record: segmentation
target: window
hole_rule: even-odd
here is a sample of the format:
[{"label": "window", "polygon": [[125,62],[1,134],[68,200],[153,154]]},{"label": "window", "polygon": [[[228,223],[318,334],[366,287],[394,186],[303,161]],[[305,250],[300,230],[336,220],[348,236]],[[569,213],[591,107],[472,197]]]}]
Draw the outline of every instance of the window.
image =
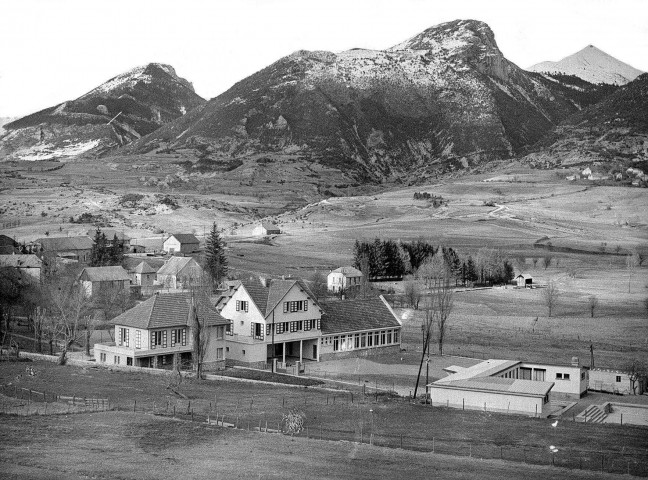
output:
[{"label": "window", "polygon": [[100,353],[100,361],[104,363],[106,362],[106,353]]},{"label": "window", "polygon": [[362,333],[361,336],[361,342],[360,344],[361,348],[365,348],[366,346],[367,335],[366,333]]},{"label": "window", "polygon": [[251,322],[251,335],[256,339],[263,340],[264,338],[264,324],[260,323]]},{"label": "window", "polygon": [[619,375],[617,376],[616,377],[616,383],[621,383],[621,376]]},{"label": "window", "polygon": [[339,351],[339,337],[337,336],[335,336],[333,340],[333,350],[335,351]]},{"label": "window", "polygon": [[563,375],[563,379],[566,380],[570,380],[570,374],[568,373],[564,373]]},{"label": "window", "polygon": [[245,355],[246,351],[244,350],[242,350],[242,354]]},{"label": "window", "polygon": [[114,364],[120,364],[120,357],[118,356],[114,356]]},{"label": "window", "polygon": [[230,348],[229,350],[229,347],[226,347],[226,352],[229,352]]},{"label": "window", "polygon": [[319,319],[317,319],[316,328],[317,330],[321,330],[321,320]]},{"label": "window", "polygon": [[165,348],[167,345],[167,333],[165,329],[160,331],[155,331],[151,332],[151,348],[154,349],[157,347]]},{"label": "window", "polygon": [[281,323],[276,324],[276,334],[282,334],[284,331],[284,324],[283,322]]},{"label": "window", "polygon": [[176,329],[172,330],[171,341],[171,345],[172,347],[176,345],[176,344],[180,344],[183,346],[187,345],[186,344],[186,330],[187,329],[184,328],[180,329]]},{"label": "window", "polygon": [[556,379],[563,379],[563,374],[561,373],[556,373]]},{"label": "window", "polygon": [[218,339],[223,339],[224,337],[224,327],[222,326],[218,326],[216,330],[217,338]]},{"label": "window", "polygon": [[135,348],[140,349],[141,347],[141,332],[140,330],[136,330],[135,335]]},{"label": "window", "polygon": [[385,342],[386,338],[386,333],[385,331],[381,331],[381,343],[379,344],[383,345],[387,342]]},{"label": "window", "polygon": [[387,344],[391,344],[392,342],[392,330],[388,330],[387,333]]},{"label": "window", "polygon": [[223,348],[217,348],[216,354],[216,358],[219,360],[222,360],[223,358]]},{"label": "window", "polygon": [[356,349],[360,347],[360,336],[359,334],[355,334],[354,337],[354,348],[356,348]]},{"label": "window", "polygon": [[119,345],[128,347],[129,345],[129,329],[125,328],[120,328],[119,331]]},{"label": "window", "polygon": [[236,311],[241,311],[248,312],[249,310],[249,302],[247,301],[236,300]]},{"label": "window", "polygon": [[375,346],[379,346],[380,345],[379,340],[380,331],[379,333],[378,331],[374,333],[374,344]]},{"label": "window", "polygon": [[368,347],[372,347],[373,345],[373,341],[374,335],[373,337],[373,332],[369,332],[367,336],[367,345]]},{"label": "window", "polygon": [[225,328],[226,335],[233,335],[232,326],[231,324],[227,324]]},{"label": "window", "polygon": [[398,330],[394,330],[393,337],[393,342],[395,343],[399,343],[399,332]]},{"label": "window", "polygon": [[294,313],[300,311],[308,311],[308,300],[302,300],[298,301],[288,301],[283,303],[283,313],[289,313],[287,312]]}]

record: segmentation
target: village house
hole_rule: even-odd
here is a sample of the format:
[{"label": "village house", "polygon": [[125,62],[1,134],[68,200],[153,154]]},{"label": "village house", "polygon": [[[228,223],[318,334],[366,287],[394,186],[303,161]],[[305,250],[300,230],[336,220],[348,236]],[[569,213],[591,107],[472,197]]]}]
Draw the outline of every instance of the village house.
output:
[{"label": "village house", "polygon": [[191,257],[170,257],[157,272],[156,284],[161,285],[170,289],[186,289],[193,285],[194,286],[201,285],[204,276],[204,272],[201,266],[197,263],[195,259]]},{"label": "village house", "polygon": [[327,285],[328,291],[336,293],[343,292],[353,288],[358,288],[361,283],[363,275],[361,271],[351,266],[343,266],[331,271],[327,277]]},{"label": "village house", "polygon": [[520,287],[524,287],[531,288],[532,286],[532,276],[527,273],[523,273],[525,274],[521,274],[516,277],[517,286]]},{"label": "village house", "polygon": [[106,266],[102,267],[85,267],[79,276],[82,285],[85,289],[88,296],[98,295],[102,292],[107,292],[124,291],[129,294],[131,278],[126,271],[120,266]]},{"label": "village house", "polygon": [[11,267],[16,269],[22,274],[24,278],[36,283],[40,283],[41,279],[42,262],[36,255],[30,254],[18,254],[4,255],[0,255],[0,267]]},{"label": "village house", "polygon": [[256,236],[264,236],[280,234],[281,230],[273,223],[264,221],[253,229],[253,234]]},{"label": "village house", "polygon": [[190,254],[199,250],[199,240],[192,234],[175,233],[168,237],[163,244],[163,250],[170,254]]},{"label": "village house", "polygon": [[133,272],[133,284],[142,286],[147,287],[153,286],[156,279],[157,271],[146,262],[143,261],[138,265],[135,268]]},{"label": "village house", "polygon": [[378,351],[400,350],[401,323],[383,298],[378,298],[321,304],[301,279],[281,280],[261,279],[261,281],[242,281],[230,286],[230,291],[221,297],[217,305],[222,315],[233,322],[227,333],[228,363],[261,367],[276,361],[279,368],[285,368],[287,363],[301,362],[364,355]]},{"label": "village house", "polygon": [[598,391],[623,395],[630,395],[641,394],[648,389],[645,379],[638,379],[635,381],[634,388],[629,374],[625,371],[610,369],[594,368],[589,371],[589,390]]},{"label": "village house", "polygon": [[203,369],[207,371],[222,369],[225,365],[225,328],[229,323],[210,305],[208,299],[186,293],[155,294],[145,301],[125,312],[111,321],[115,329],[115,343],[94,344],[94,357],[98,363],[103,363],[153,368],[171,368],[178,364],[186,366],[193,363],[195,314],[206,327],[207,342],[203,362]]},{"label": "village house", "polygon": [[576,358],[571,366],[562,366],[530,363],[513,360],[499,360],[491,359],[467,368],[454,366],[443,369],[451,374],[428,385],[430,398],[433,405],[443,405],[454,408],[473,409],[532,415],[537,416],[542,415],[544,405],[552,399],[560,400],[569,399],[576,399],[586,394],[588,383],[588,370],[579,366]]},{"label": "village house", "polygon": [[91,253],[94,242],[89,236],[75,236],[73,237],[46,237],[37,239],[34,243],[34,247],[33,251],[43,257],[58,257],[76,261],[83,264],[89,263],[91,258]]}]

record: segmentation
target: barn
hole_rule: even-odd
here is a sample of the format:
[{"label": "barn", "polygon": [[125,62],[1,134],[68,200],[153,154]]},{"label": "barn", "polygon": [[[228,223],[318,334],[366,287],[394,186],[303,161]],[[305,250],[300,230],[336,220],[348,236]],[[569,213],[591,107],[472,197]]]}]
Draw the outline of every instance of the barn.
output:
[{"label": "barn", "polygon": [[524,273],[526,274],[521,274],[516,277],[517,285],[519,287],[524,287],[531,288],[532,284],[532,278],[530,274]]}]

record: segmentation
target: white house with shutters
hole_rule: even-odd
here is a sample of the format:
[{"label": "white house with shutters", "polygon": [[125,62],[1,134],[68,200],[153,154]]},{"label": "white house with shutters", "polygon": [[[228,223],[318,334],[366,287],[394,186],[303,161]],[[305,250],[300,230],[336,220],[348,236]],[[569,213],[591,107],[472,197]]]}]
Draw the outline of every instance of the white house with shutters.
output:
[{"label": "white house with shutters", "polygon": [[170,368],[179,362],[185,365],[191,364],[193,352],[193,335],[194,315],[197,315],[206,326],[208,338],[205,356],[203,360],[203,368],[208,371],[225,367],[225,329],[230,323],[214,309],[207,298],[192,297],[189,293],[168,293],[155,295],[120,315],[111,321],[114,326],[115,343],[99,343],[94,345],[94,357],[98,363],[155,368]]},{"label": "white house with shutters", "polygon": [[353,288],[358,288],[362,281],[363,273],[359,270],[351,266],[343,266],[331,271],[327,277],[327,287],[330,292],[338,293],[346,291]]},{"label": "white house with shutters", "polygon": [[228,364],[261,366],[272,362],[274,357],[280,365],[288,361],[319,360],[319,341],[321,334],[321,319],[322,311],[315,297],[302,280],[279,280],[261,279],[261,281],[243,281],[231,286],[229,292],[223,296],[217,306],[222,316],[231,321],[226,337]]}]

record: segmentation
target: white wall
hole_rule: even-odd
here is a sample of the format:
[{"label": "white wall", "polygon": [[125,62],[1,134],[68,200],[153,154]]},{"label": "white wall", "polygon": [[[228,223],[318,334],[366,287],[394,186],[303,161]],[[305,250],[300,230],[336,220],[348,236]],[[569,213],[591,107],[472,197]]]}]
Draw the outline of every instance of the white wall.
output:
[{"label": "white wall", "polygon": [[163,250],[167,252],[181,252],[181,244],[175,237],[171,237],[164,241],[163,246]]},{"label": "white wall", "polygon": [[446,405],[455,408],[462,408],[464,404],[466,409],[493,411],[516,413],[521,413],[535,415],[537,410],[538,415],[542,412],[543,398],[516,395],[503,393],[476,391],[457,390],[449,388],[441,388],[432,386],[430,389],[432,404],[436,406]]}]

